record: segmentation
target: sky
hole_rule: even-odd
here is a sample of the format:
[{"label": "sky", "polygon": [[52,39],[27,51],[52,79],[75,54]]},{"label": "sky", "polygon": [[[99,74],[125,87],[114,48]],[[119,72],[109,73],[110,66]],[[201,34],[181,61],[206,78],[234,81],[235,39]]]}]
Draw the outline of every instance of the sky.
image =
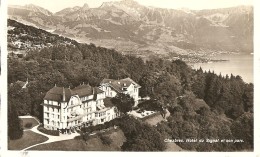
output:
[{"label": "sky", "polygon": [[[134,0],[136,1],[140,4],[147,6],[149,6],[161,8],[169,8],[176,9],[185,8],[195,10],[208,9],[223,8],[236,6],[241,5],[253,5],[253,0]],[[100,7],[103,2],[112,1],[120,1],[118,0],[8,0],[8,4],[11,5],[19,5],[34,4],[42,7],[52,12],[56,12],[68,7],[81,6],[83,6],[86,2],[91,8]]]}]

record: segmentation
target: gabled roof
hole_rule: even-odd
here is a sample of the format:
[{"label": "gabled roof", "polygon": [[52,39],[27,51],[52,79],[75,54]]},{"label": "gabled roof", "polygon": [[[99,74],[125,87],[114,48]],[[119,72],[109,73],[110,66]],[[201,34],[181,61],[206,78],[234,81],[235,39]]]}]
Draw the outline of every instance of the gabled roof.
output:
[{"label": "gabled roof", "polygon": [[73,93],[74,95],[78,95],[79,97],[90,96],[88,95],[93,95],[93,88],[89,85],[80,85],[78,86],[73,89]]},{"label": "gabled roof", "polygon": [[101,90],[96,87],[92,87],[88,84],[86,85],[82,84],[84,85],[80,85],[76,87],[73,89],[72,88],[73,94],[74,95],[78,95],[80,97],[88,96],[92,95],[96,96],[95,95],[103,92],[105,92]]},{"label": "gabled roof", "polygon": [[65,97],[65,101],[68,102],[70,100],[71,96],[78,95],[80,98],[86,96],[94,95],[93,99],[96,100],[98,94],[105,92],[96,87],[92,87],[89,85],[83,85],[85,84],[77,86],[73,89],[60,87],[56,87],[56,86],[49,90],[46,94],[44,98],[44,100],[48,100],[60,102],[63,101],[63,91],[64,89]]},{"label": "gabled roof", "polygon": [[[15,84],[17,84],[22,88],[27,88],[28,82],[29,84],[28,79],[26,82],[18,80],[18,82],[17,80]],[[13,85],[13,84],[14,83],[10,84]]]},{"label": "gabled roof", "polygon": [[131,79],[130,78],[126,78],[124,79],[119,80],[109,79],[103,79],[101,82],[101,84],[108,84],[117,91],[119,92],[123,92],[123,88],[127,88],[132,84],[136,87],[134,88],[138,88],[142,87]]},{"label": "gabled roof", "polygon": [[26,83],[26,82],[18,80],[18,81],[15,82],[18,84],[19,84],[19,86],[23,87]]},{"label": "gabled roof", "polygon": [[67,103],[70,99],[72,95],[72,93],[71,89],[67,88],[59,87],[54,86],[56,87],[54,87],[47,92],[44,98],[46,100],[56,101],[60,102],[63,101],[63,90],[64,88],[65,96],[65,100]]}]

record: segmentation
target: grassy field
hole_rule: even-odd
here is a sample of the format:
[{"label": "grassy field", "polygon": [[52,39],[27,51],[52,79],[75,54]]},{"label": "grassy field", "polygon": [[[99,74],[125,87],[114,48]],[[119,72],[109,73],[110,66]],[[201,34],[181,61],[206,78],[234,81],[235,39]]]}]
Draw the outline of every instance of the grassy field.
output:
[{"label": "grassy field", "polygon": [[[39,124],[34,118],[20,118],[22,121],[22,125],[24,129],[29,129]],[[26,124],[28,124],[31,123],[32,124],[31,127],[26,127]]]},{"label": "grassy field", "polygon": [[113,141],[111,145],[103,145],[99,137],[94,136],[87,141],[87,143],[86,143],[82,140],[73,139],[69,140],[62,141],[45,144],[34,147],[29,150],[51,150],[66,151],[70,150],[71,151],[119,151],[121,150],[120,147],[123,143],[125,141],[125,137],[123,133],[120,129],[117,129],[117,130],[106,133],[105,134],[109,135],[112,140]]},{"label": "grassy field", "polygon": [[8,143],[8,149],[11,150],[21,150],[35,144],[43,142],[48,140],[48,138],[44,136],[33,132],[29,130],[28,131],[24,131],[22,138],[15,140],[9,140]]}]

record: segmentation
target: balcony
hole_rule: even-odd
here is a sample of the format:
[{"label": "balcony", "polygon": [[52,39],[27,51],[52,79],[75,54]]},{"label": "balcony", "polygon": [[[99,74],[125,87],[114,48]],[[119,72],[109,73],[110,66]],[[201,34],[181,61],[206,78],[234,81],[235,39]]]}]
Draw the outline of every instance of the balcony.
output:
[{"label": "balcony", "polygon": [[69,122],[82,119],[82,115],[79,116],[71,118],[70,118],[66,121]]}]

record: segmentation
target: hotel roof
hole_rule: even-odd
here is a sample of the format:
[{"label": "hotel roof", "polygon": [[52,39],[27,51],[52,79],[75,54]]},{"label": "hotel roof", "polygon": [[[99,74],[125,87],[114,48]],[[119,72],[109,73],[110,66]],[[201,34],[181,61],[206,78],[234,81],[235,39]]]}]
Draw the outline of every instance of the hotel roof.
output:
[{"label": "hotel roof", "polygon": [[64,93],[65,97],[65,102],[68,102],[70,100],[71,96],[78,95],[80,97],[88,96],[93,95],[94,95],[93,100],[94,98],[94,101],[97,96],[97,94],[99,94],[105,91],[103,91],[96,87],[92,87],[89,85],[83,85],[85,84],[78,86],[73,89],[60,87],[56,87],[56,86],[49,90],[46,94],[44,98],[46,100],[56,101],[59,102],[63,101],[63,91]]},{"label": "hotel roof", "polygon": [[108,84],[112,87],[117,91],[119,92],[123,92],[123,88],[127,88],[132,84],[136,87],[134,88],[138,88],[142,87],[131,79],[130,78],[126,78],[124,79],[119,80],[109,79],[103,79],[101,83],[102,84]]},{"label": "hotel roof", "polygon": [[44,98],[46,100],[59,101],[57,102],[63,101],[63,88],[64,90],[65,96],[65,100],[66,102],[69,101],[70,97],[72,96],[72,92],[71,89],[67,88],[59,87],[54,86],[56,87],[54,87],[47,92]]}]

